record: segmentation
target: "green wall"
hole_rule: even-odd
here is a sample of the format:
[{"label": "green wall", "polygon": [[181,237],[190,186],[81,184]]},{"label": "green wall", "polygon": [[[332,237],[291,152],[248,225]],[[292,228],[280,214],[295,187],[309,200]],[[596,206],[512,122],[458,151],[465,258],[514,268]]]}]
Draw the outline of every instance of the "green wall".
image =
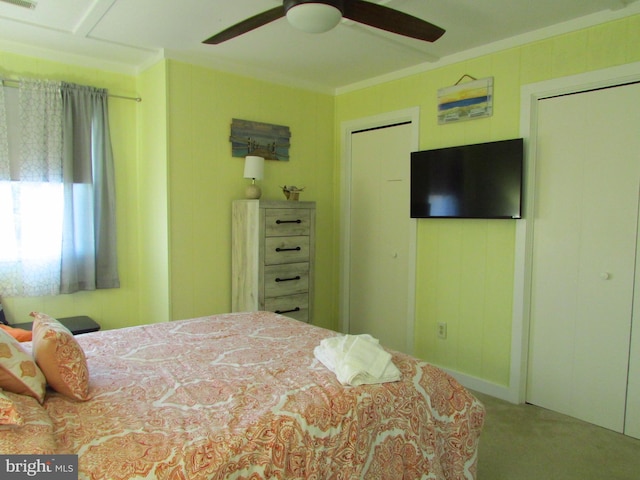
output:
[{"label": "green wall", "polygon": [[138,195],[135,202],[129,206],[137,211],[139,243],[139,276],[138,280],[139,304],[137,323],[151,323],[164,322],[170,319],[169,271],[168,204],[168,131],[166,62],[162,61],[145,71],[138,78],[138,90],[143,99],[139,107],[137,131],[138,144],[137,165],[137,187]]},{"label": "green wall", "polygon": [[[640,15],[624,19],[435,69],[398,80],[339,95],[336,100],[336,138],[340,138],[340,123],[415,106],[420,108],[420,149],[426,149],[452,145],[497,140],[520,136],[520,90],[522,85],[627,63],[640,61]],[[417,237],[417,280],[415,339],[415,355],[441,366],[500,385],[509,385],[514,262],[515,220],[428,220],[418,220]],[[436,109],[437,89],[455,84],[465,74],[478,78],[494,76],[494,115],[489,118],[441,126],[437,124]],[[446,340],[436,339],[437,322],[448,322],[448,336]],[[342,149],[339,145],[335,152],[338,158]]]},{"label": "green wall", "polygon": [[291,134],[290,161],[266,161],[264,178],[260,183],[264,199],[285,199],[279,187],[285,185],[305,187],[300,199],[317,202],[316,289],[315,324],[336,328],[335,299],[334,245],[332,241],[336,222],[333,216],[332,204],[334,193],[333,153],[334,149],[333,130],[334,97],[246,78],[170,60],[167,67],[168,129],[169,158],[168,162],[171,320],[231,311],[230,277],[231,201],[242,197],[248,181],[243,178],[244,158],[232,157],[230,138],[231,119],[236,118],[289,126]]}]

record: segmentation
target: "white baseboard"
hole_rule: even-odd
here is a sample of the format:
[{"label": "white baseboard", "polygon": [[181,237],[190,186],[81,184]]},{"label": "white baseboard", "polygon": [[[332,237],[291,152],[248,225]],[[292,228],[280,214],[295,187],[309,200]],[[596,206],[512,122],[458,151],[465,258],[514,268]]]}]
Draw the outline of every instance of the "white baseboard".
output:
[{"label": "white baseboard", "polygon": [[512,391],[506,386],[498,384],[482,379],[465,374],[446,368],[437,366],[452,376],[466,388],[471,390],[513,403],[518,403],[517,399],[514,399]]}]

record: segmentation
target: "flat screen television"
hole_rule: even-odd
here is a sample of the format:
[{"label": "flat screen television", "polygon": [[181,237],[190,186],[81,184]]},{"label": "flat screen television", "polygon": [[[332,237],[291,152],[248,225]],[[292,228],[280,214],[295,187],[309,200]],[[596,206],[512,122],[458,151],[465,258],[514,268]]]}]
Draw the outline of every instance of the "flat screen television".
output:
[{"label": "flat screen television", "polygon": [[523,171],[523,138],[421,151],[411,153],[411,194],[410,217],[415,218],[459,218],[514,219],[521,218]]}]

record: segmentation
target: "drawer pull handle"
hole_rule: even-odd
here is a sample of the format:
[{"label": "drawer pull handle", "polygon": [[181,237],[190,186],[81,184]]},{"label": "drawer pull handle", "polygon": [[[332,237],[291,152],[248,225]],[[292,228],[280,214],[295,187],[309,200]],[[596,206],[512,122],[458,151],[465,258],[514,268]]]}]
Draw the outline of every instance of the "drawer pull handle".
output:
[{"label": "drawer pull handle", "polygon": [[275,281],[278,282],[293,281],[302,279],[301,278],[298,274],[298,276],[291,278],[276,278]]},{"label": "drawer pull handle", "polygon": [[300,307],[296,307],[296,308],[288,310],[277,310],[273,313],[279,314],[282,314],[294,312],[297,312],[301,310]]},{"label": "drawer pull handle", "polygon": [[296,251],[301,251],[301,247],[297,246],[299,247],[289,248],[281,248],[279,247],[274,250],[277,252]]},{"label": "drawer pull handle", "polygon": [[302,220],[299,219],[295,220],[278,220],[280,219],[276,220],[276,224],[296,223],[298,224],[302,223]]}]

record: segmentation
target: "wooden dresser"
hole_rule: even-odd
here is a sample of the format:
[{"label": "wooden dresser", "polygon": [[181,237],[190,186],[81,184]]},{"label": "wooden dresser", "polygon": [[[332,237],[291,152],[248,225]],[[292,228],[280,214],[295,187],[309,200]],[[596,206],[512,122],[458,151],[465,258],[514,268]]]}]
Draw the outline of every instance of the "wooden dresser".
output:
[{"label": "wooden dresser", "polygon": [[265,310],[279,313],[308,323],[312,322],[314,287],[315,217],[315,202],[255,200],[235,200],[232,206],[232,312]]}]

